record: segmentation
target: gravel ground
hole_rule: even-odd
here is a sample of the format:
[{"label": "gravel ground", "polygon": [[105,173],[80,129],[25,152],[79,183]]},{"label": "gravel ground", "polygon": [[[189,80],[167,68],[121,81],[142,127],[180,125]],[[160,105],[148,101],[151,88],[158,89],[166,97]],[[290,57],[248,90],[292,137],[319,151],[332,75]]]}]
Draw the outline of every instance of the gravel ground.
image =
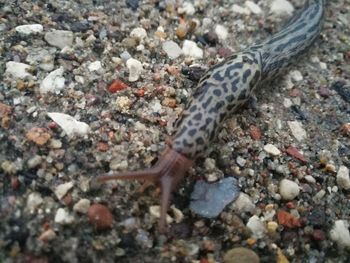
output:
[{"label": "gravel ground", "polygon": [[[349,177],[350,155],[350,27],[350,0],[328,0],[325,25],[320,38],[305,57],[272,84],[257,92],[257,101],[225,122],[206,159],[198,160],[174,195],[168,218],[173,221],[167,236],[157,233],[158,193],[153,186],[140,195],[138,182],[111,182],[98,189],[90,188],[90,179],[104,172],[140,169],[151,165],[165,146],[165,142],[172,133],[172,126],[190,97],[203,70],[216,63],[224,57],[274,33],[291,15],[292,8],[300,9],[306,1],[252,1],[209,0],[181,1],[134,0],[118,1],[2,1],[0,9],[0,262],[238,262],[313,262],[349,262],[350,254],[350,181]],[[216,219],[206,219],[189,211],[190,197],[195,182],[201,178],[212,182],[228,176],[236,177],[241,192],[238,199],[224,209]],[[272,4],[277,2],[284,8],[276,10]]]}]

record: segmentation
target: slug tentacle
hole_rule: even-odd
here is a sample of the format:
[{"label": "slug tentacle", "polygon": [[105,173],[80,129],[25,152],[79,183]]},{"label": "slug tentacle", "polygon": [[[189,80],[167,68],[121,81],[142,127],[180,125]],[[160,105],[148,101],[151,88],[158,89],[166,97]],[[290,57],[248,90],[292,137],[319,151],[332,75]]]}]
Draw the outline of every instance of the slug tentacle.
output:
[{"label": "slug tentacle", "polygon": [[168,148],[159,159],[155,165],[151,168],[139,171],[124,172],[108,175],[104,175],[96,177],[94,182],[99,184],[111,180],[144,180],[145,182],[141,188],[145,189],[144,185],[148,186],[152,182],[159,185],[161,189],[161,211],[159,225],[160,232],[164,232],[166,228],[166,218],[167,210],[169,206],[171,191],[175,188],[184,176],[186,172],[192,165],[193,161],[181,154],[172,149]]}]

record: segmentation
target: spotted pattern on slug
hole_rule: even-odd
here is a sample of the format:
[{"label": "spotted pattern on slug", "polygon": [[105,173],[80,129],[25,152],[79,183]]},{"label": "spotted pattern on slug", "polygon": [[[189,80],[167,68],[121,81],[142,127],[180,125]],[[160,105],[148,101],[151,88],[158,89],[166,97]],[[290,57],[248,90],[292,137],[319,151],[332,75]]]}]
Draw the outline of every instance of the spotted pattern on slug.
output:
[{"label": "spotted pattern on slug", "polygon": [[261,78],[261,59],[259,53],[242,52],[234,55],[226,60],[210,69],[200,81],[196,90],[188,107],[183,113],[177,124],[177,131],[173,144],[173,148],[177,151],[191,158],[200,156],[204,151],[208,142],[214,138],[219,127],[223,120],[229,116],[240,106],[247,100]]},{"label": "spotted pattern on slug", "polygon": [[293,59],[303,53],[314,41],[319,34],[321,29],[324,12],[324,0],[311,0],[309,5],[298,15],[294,18],[281,31],[262,43],[256,44],[241,52],[233,55],[210,69],[207,72],[200,81],[188,105],[176,125],[176,132],[173,143],[173,149],[178,152],[189,158],[194,159],[204,154],[209,142],[214,139],[220,125],[224,120],[228,117],[248,99],[255,88],[262,83],[273,78],[281,72],[279,71],[289,65]]}]

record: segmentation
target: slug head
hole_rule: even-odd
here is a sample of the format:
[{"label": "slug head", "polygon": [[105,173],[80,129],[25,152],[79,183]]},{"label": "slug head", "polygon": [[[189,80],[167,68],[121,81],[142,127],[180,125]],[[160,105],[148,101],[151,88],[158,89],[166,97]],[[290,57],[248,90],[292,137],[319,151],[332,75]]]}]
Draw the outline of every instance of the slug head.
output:
[{"label": "slug head", "polygon": [[155,183],[159,185],[161,189],[161,211],[159,223],[159,229],[163,234],[166,230],[166,216],[170,201],[171,193],[184,176],[187,170],[191,167],[193,162],[185,156],[170,148],[168,148],[161,156],[155,165],[151,168],[143,170],[137,171],[124,172],[110,175],[105,175],[99,176],[94,179],[96,183],[100,184],[106,181],[113,180],[143,180],[145,181],[144,185],[147,186],[151,183]]}]

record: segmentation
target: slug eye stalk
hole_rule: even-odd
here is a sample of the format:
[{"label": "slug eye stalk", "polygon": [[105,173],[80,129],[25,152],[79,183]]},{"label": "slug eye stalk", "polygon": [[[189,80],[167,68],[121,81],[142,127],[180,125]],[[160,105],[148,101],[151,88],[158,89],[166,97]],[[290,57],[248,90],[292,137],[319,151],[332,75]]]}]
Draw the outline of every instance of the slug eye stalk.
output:
[{"label": "slug eye stalk", "polygon": [[124,172],[108,175],[102,175],[95,178],[93,182],[99,184],[111,180],[141,180],[145,181],[144,185],[141,188],[143,189],[151,183],[154,183],[159,185],[161,189],[160,205],[161,211],[159,222],[159,229],[161,233],[166,232],[166,216],[170,201],[171,193],[184,176],[186,172],[192,165],[194,162],[183,155],[168,147],[161,156],[155,165],[151,168],[145,170]]}]

